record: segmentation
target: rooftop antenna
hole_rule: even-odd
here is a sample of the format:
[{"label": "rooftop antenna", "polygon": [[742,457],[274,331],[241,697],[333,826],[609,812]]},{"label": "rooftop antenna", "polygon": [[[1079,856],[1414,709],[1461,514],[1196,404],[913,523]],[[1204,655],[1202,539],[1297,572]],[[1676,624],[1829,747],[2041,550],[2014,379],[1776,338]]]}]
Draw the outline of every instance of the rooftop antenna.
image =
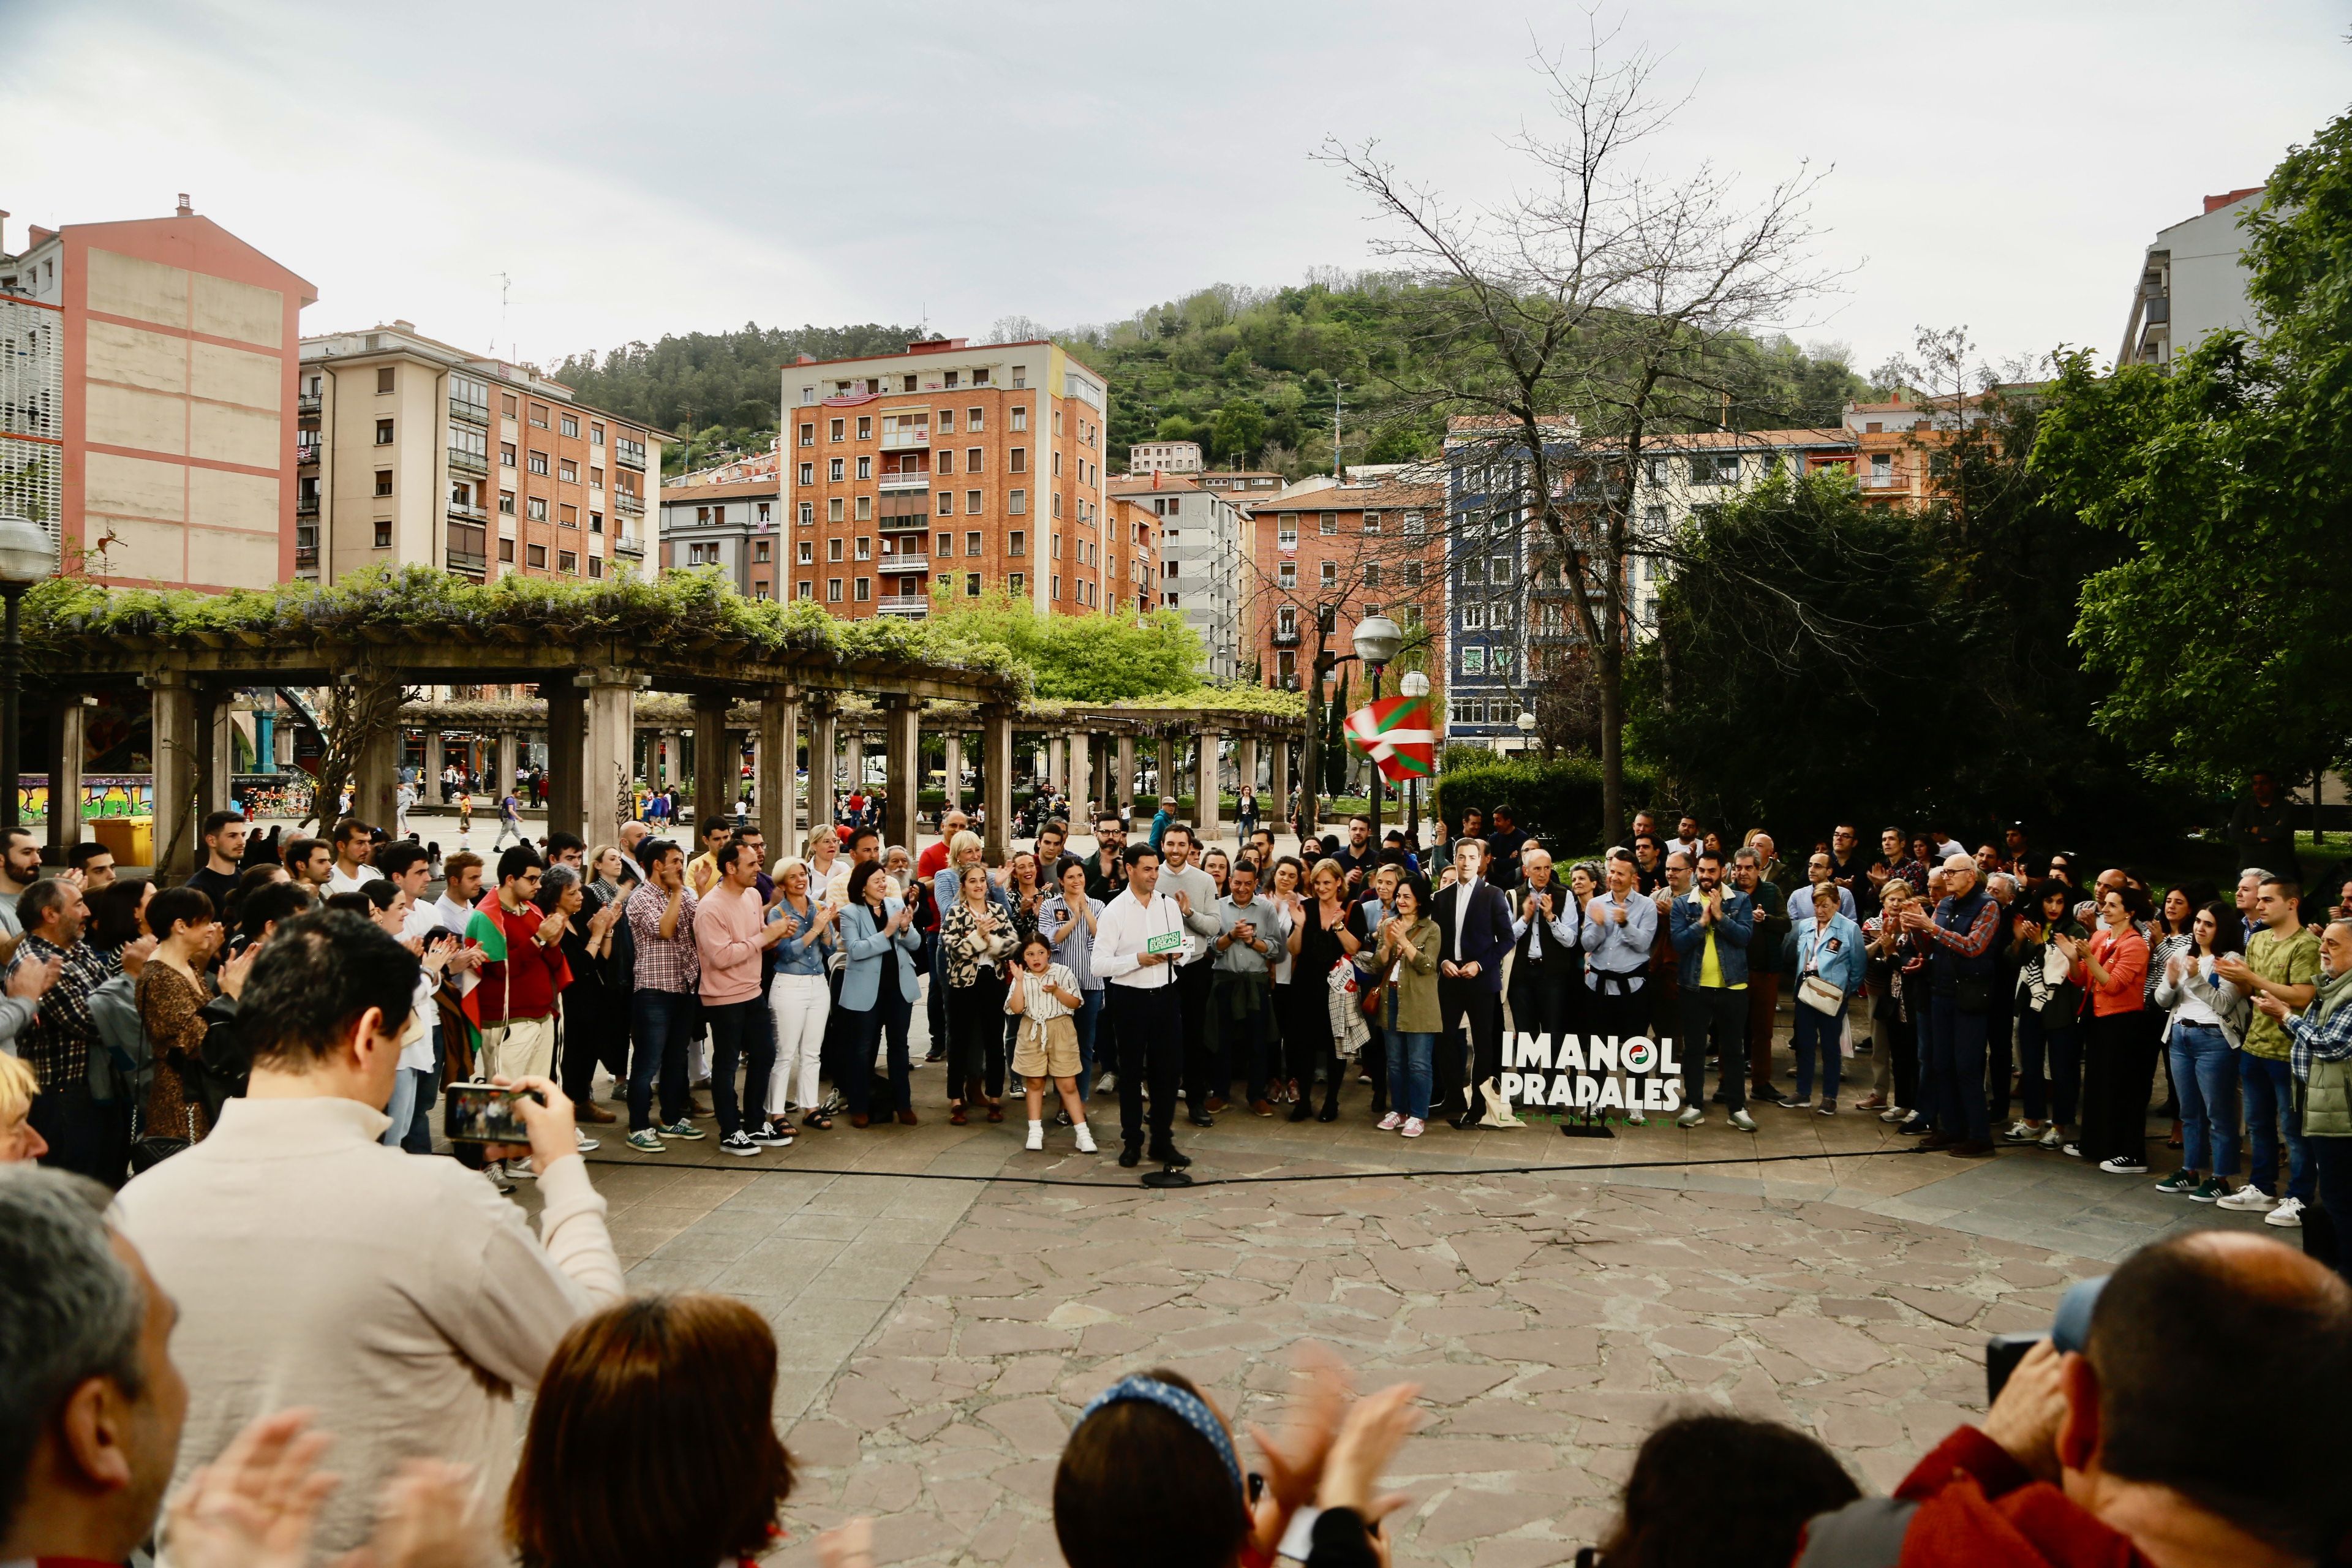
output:
[{"label": "rooftop antenna", "polygon": [[[502,338],[508,334],[509,307],[511,279],[508,273],[502,271],[497,275],[501,279],[501,291],[499,333]],[[508,359],[520,362],[512,342],[508,339]],[[495,343],[492,350],[495,356]]]}]

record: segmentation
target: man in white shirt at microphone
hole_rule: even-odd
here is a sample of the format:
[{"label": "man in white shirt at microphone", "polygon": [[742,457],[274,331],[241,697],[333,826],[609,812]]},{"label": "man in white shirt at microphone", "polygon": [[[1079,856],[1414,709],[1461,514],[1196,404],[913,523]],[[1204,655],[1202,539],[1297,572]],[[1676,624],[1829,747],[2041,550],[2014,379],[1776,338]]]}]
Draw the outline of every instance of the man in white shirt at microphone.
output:
[{"label": "man in white shirt at microphone", "polygon": [[1150,1085],[1150,1159],[1176,1168],[1191,1163],[1173,1145],[1170,1131],[1181,1088],[1182,1022],[1175,989],[1176,967],[1185,957],[1188,944],[1182,912],[1175,898],[1156,893],[1161,857],[1148,842],[1134,842],[1122,853],[1128,888],[1108,902],[1097,922],[1091,951],[1093,973],[1106,981],[1106,1007],[1118,1048],[1118,1070],[1122,1140],[1121,1166],[1134,1168],[1144,1153],[1142,1098],[1147,1078]]}]

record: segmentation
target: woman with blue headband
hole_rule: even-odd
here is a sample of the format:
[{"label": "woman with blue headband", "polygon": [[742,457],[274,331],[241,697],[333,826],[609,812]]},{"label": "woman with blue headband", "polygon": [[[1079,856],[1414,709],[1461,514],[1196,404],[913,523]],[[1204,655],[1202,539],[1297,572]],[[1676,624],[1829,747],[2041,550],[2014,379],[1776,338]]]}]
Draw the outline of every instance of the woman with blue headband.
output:
[{"label": "woman with blue headband", "polygon": [[1381,1519],[1408,1500],[1400,1495],[1375,1495],[1381,1475],[1418,1418],[1412,1405],[1419,1385],[1402,1383],[1349,1405],[1341,1369],[1329,1363],[1309,1369],[1309,1389],[1297,1405],[1282,1442],[1255,1426],[1251,1433],[1266,1466],[1263,1476],[1244,1471],[1228,1422],[1188,1378],[1164,1368],[1121,1379],[1087,1404],[1065,1447],[1054,1485],[1056,1535],[1069,1568],[1269,1568],[1277,1554],[1301,1559],[1311,1568],[1381,1568],[1386,1557],[1375,1534]]}]

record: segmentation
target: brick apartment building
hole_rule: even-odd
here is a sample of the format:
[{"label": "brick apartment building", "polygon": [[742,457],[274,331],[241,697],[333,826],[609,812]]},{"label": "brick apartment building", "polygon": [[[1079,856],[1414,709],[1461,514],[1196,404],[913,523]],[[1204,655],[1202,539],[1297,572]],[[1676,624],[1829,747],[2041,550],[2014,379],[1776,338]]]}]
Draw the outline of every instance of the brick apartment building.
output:
[{"label": "brick apartment building", "polygon": [[910,342],[904,353],[823,362],[806,358],[782,370],[783,435],[781,496],[791,557],[782,569],[793,597],[818,602],[836,616],[927,615],[935,585],[961,598],[1000,589],[1045,613],[1095,613],[1106,607],[1103,443],[1108,392],[1102,378],[1049,342],[972,345],[963,338]]},{"label": "brick apartment building", "polygon": [[371,329],[312,336],[302,340],[297,574],[327,583],[363,565],[427,563],[480,581],[506,574],[598,580],[618,567],[645,567],[666,433],[574,400],[570,388],[524,366],[471,353],[429,338],[404,320]]},{"label": "brick apartment building", "polygon": [[1107,608],[1123,610],[1130,606],[1144,614],[1160,606],[1159,537],[1163,520],[1152,511],[1150,496],[1121,496],[1114,494],[1106,498],[1107,528],[1103,536],[1106,573],[1103,598]]},{"label": "brick apartment building", "polygon": [[1285,689],[1303,689],[1318,645],[1342,655],[1351,651],[1354,626],[1369,615],[1386,614],[1402,626],[1419,664],[1444,684],[1446,648],[1443,566],[1446,503],[1444,484],[1382,476],[1367,482],[1345,482],[1262,501],[1254,508],[1254,541],[1245,594],[1244,621],[1261,679]]},{"label": "brick apartment building", "polygon": [[31,229],[26,249],[12,255],[0,233],[0,510],[29,517],[62,542],[61,565],[80,566],[105,583],[216,589],[269,586],[293,574],[296,479],[295,396],[299,310],[316,298],[313,286],[194,211],[183,195],[174,216]]}]

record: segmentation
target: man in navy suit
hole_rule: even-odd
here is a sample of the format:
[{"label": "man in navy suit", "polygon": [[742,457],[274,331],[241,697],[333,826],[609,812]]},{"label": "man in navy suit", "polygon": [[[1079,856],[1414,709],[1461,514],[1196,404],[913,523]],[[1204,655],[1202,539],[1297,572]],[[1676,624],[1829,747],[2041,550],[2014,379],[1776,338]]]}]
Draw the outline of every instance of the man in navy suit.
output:
[{"label": "man in navy suit", "polygon": [[[1465,837],[1455,845],[1456,882],[1436,894],[1432,913],[1441,931],[1438,984],[1442,1026],[1433,1074],[1434,1105],[1441,1109],[1459,1103],[1451,1121],[1456,1129],[1468,1128],[1480,1117],[1477,1087],[1500,1072],[1500,1000],[1504,964],[1513,944],[1512,914],[1508,897],[1484,879],[1488,847],[1484,840]],[[1472,1037],[1472,1074],[1467,1085],[1461,1084],[1462,1056],[1458,1032],[1466,1016]]]}]

